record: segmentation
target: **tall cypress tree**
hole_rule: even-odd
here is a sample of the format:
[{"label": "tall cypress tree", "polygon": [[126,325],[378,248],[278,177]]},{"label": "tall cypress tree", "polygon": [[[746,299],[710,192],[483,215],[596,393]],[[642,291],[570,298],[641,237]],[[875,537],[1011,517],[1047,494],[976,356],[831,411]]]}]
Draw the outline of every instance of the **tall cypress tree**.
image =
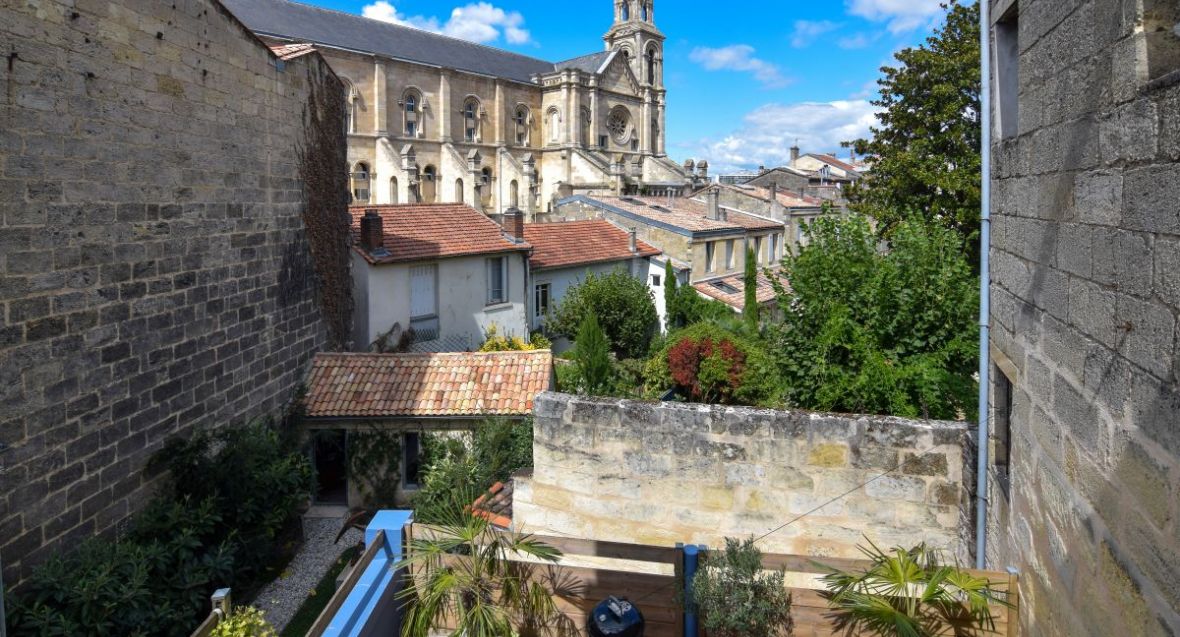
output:
[{"label": "tall cypress tree", "polygon": [[757,331],[759,327],[759,309],[757,298],[757,269],[756,256],[753,248],[747,248],[745,261],[743,318],[750,330]]},{"label": "tall cypress tree", "polygon": [[674,269],[670,258],[665,262],[665,286],[664,290],[665,310],[665,318],[666,328],[669,332],[678,326],[677,323],[679,310],[677,301],[678,297],[678,283]]},{"label": "tall cypress tree", "polygon": [[579,328],[575,346],[575,360],[583,385],[582,389],[587,395],[596,396],[606,395],[610,388],[612,372],[609,344],[595,314],[591,311],[584,318]]}]

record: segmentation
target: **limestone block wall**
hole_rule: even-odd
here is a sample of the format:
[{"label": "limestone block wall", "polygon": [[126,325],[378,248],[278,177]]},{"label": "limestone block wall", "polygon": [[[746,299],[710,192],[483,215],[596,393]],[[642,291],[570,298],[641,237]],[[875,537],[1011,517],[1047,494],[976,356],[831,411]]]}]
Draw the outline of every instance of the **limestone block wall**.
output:
[{"label": "limestone block wall", "polygon": [[1177,3],[1151,0],[1034,2],[992,1],[998,43],[996,128],[994,141],[992,327],[996,382],[1013,384],[1011,408],[997,390],[992,422],[1010,437],[1010,488],[993,479],[988,566],[1014,564],[1021,568],[1021,617],[1028,635],[1180,635],[1180,352],[1177,348],[1180,301],[1180,101],[1180,39],[1174,31],[1180,15]]},{"label": "limestone block wall", "polygon": [[921,421],[715,406],[594,399],[549,393],[539,396],[535,404],[533,477],[517,480],[514,504],[514,526],[527,531],[610,541],[666,545],[687,541],[722,546],[724,537],[759,536],[795,518],[804,517],[765,538],[759,545],[766,551],[818,556],[856,557],[865,536],[885,546],[911,546],[923,540],[962,558],[971,540],[961,540],[970,489],[969,432],[966,423]]},{"label": "limestone block wall", "polygon": [[[303,116],[313,87],[340,95],[339,85],[318,54],[278,64],[267,48],[214,0],[155,2],[144,0],[29,0],[0,3],[0,36],[7,58],[0,65],[0,544],[6,585],[16,584],[34,564],[88,536],[109,532],[147,499],[152,483],[141,471],[146,459],[169,437],[202,426],[225,426],[280,409],[291,397],[312,354],[327,342],[302,216],[305,195],[297,164],[297,147],[308,138]],[[344,130],[338,113],[320,130]]]}]

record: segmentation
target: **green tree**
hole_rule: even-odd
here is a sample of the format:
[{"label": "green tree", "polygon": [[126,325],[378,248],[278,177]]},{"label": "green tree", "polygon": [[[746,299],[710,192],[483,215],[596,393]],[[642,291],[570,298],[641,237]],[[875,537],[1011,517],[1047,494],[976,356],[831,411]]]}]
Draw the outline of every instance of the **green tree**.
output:
[{"label": "green tree", "polygon": [[880,97],[872,103],[881,109],[870,138],[851,142],[858,154],[872,157],[872,175],[850,189],[849,197],[852,209],[877,218],[886,237],[905,219],[917,216],[954,229],[971,243],[978,241],[981,180],[980,150],[981,146],[980,94],[981,90],[979,8],[976,2],[965,5],[951,0],[945,24],[921,46],[896,53],[897,67],[883,66]]},{"label": "green tree", "polygon": [[674,311],[678,294],[678,281],[670,258],[665,262],[665,285],[664,289],[665,311],[665,329],[670,332],[677,327],[674,323]]},{"label": "green tree", "polygon": [[725,537],[725,550],[707,553],[700,570],[693,579],[692,597],[688,602],[702,615],[704,626],[712,637],[745,637],[755,635],[769,637],[790,634],[793,623],[791,616],[792,595],[785,589],[783,572],[768,572],[763,569],[762,556],[752,537],[743,541]]},{"label": "green tree", "polygon": [[575,361],[582,386],[582,391],[588,395],[595,396],[608,395],[612,384],[612,364],[607,340],[595,314],[591,312],[584,317],[575,342]]},{"label": "green tree", "polygon": [[889,251],[879,251],[876,237],[864,216],[854,215],[847,218],[820,218],[808,226],[811,242],[784,260],[784,273],[792,288],[788,293],[775,281],[784,320],[769,331],[790,403],[806,409],[952,419],[964,414],[974,418],[977,290],[976,280],[964,255],[962,237],[945,227],[917,220],[902,221],[893,233]]},{"label": "green tree", "polygon": [[756,258],[753,248],[747,248],[743,281],[744,291],[743,318],[751,332],[757,332],[759,325],[759,309],[757,297],[757,275],[758,277]]},{"label": "green tree", "polygon": [[609,343],[609,347],[620,359],[646,356],[651,339],[658,332],[659,320],[651,291],[644,280],[635,277],[620,267],[609,273],[600,275],[590,274],[579,284],[569,288],[561,302],[546,318],[546,326],[551,333],[574,338],[587,315],[594,314]]}]

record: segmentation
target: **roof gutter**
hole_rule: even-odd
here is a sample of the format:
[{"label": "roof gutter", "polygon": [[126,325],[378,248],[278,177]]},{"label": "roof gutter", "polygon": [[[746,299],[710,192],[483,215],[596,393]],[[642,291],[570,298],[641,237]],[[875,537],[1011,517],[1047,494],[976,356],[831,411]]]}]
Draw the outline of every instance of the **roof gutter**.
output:
[{"label": "roof gutter", "polygon": [[980,254],[979,374],[976,506],[976,569],[986,569],[987,525],[989,494],[989,446],[990,336],[990,253],[991,143],[992,135],[991,84],[990,1],[980,2],[981,100],[981,207]]}]

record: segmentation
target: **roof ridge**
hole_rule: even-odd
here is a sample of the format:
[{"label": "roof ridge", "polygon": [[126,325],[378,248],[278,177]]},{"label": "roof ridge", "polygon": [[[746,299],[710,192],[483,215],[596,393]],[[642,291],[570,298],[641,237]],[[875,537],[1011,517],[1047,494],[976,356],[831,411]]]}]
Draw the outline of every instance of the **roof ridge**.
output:
[{"label": "roof ridge", "polygon": [[294,0],[271,0],[273,1],[294,4],[324,12],[342,15],[350,18],[378,23],[401,29],[410,29],[433,36],[444,39],[460,42],[474,46],[518,57],[524,59],[554,65],[551,61],[526,55],[509,50],[480,43],[412,26],[380,20],[336,9],[332,9]]}]

